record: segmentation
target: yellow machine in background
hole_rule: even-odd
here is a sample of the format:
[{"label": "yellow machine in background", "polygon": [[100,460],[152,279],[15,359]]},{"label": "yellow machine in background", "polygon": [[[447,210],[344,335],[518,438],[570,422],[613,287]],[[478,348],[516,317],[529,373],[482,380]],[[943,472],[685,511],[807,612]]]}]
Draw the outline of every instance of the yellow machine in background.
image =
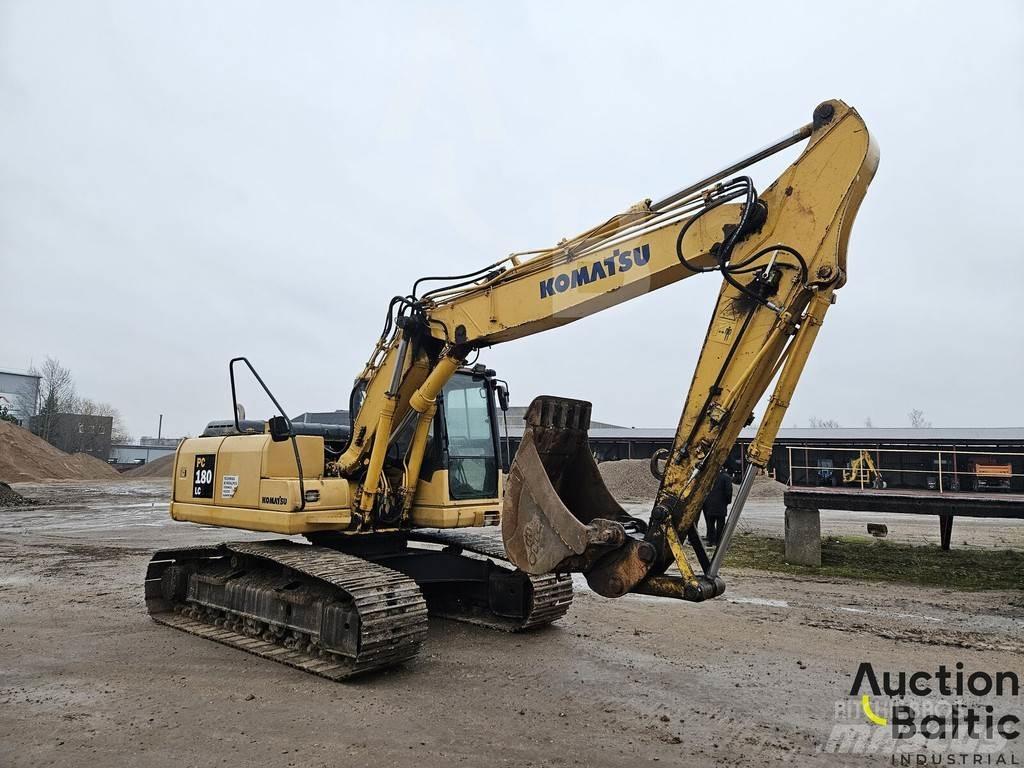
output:
[{"label": "yellow machine in background", "polygon": [[844,483],[859,483],[862,487],[869,486],[878,489],[885,488],[885,483],[869,451],[861,449],[857,456],[842,469],[842,479]]},{"label": "yellow machine in background", "polygon": [[[657,201],[645,200],[555,248],[517,253],[464,275],[422,277],[387,307],[383,332],[350,394],[350,427],[292,422],[248,361],[238,357],[230,366],[233,399],[236,367],[244,363],[274,403],[279,415],[268,420],[219,422],[178,448],[171,513],[175,520],[305,537],[309,544],[281,539],[157,552],[147,572],[146,595],[151,615],[163,623],[335,679],[397,663],[414,654],[424,639],[427,611],[504,630],[521,630],[549,623],[565,613],[572,596],[571,572],[583,573],[594,592],[613,598],[635,591],[701,602],[725,591],[719,571],[757,467],[763,467],[821,324],[846,276],[846,250],[854,217],[877,167],[879,153],[858,113],[838,100],[817,106],[811,123],[732,166]],[[497,429],[498,406],[507,408],[507,390],[492,369],[465,361],[484,347],[544,332],[701,273],[719,272],[723,281],[649,520],[628,515],[605,488],[588,447],[589,402],[542,396],[529,406],[524,437],[511,468],[504,466]],[[774,382],[720,546],[707,554],[694,528],[704,499],[752,411]],[[750,177],[732,175],[753,163],[799,142],[807,142],[800,156],[760,195]],[[653,325],[668,355],[685,333],[661,321]]]}]

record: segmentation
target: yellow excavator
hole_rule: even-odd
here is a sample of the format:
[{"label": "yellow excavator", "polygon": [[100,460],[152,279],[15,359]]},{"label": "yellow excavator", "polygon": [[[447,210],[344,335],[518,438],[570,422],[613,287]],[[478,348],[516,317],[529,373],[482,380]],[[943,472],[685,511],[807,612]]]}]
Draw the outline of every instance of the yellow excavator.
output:
[{"label": "yellow excavator", "polygon": [[[309,424],[290,419],[247,358],[235,358],[228,366],[236,418],[210,424],[201,437],[184,440],[176,453],[171,514],[175,520],[291,536],[158,551],[148,566],[145,588],[148,611],[157,622],[335,680],[388,667],[413,657],[425,639],[428,613],[513,632],[545,625],[564,615],[572,599],[572,573],[582,573],[593,592],[609,598],[638,593],[702,602],[726,590],[719,572],[756,471],[763,467],[822,322],[847,276],[846,253],[853,220],[879,162],[877,148],[858,112],[834,99],[816,107],[810,123],[733,165],[658,200],[647,199],[551,249],[516,253],[468,274],[423,277],[389,303],[382,332],[350,395],[350,425]],[[646,519],[627,514],[604,486],[587,443],[591,403],[550,396],[537,397],[526,411],[525,432],[510,468],[501,450],[497,414],[509,404],[507,387],[490,368],[470,360],[482,348],[550,330],[699,274],[719,272],[721,287],[652,510]],[[773,381],[773,388],[746,456],[746,468],[718,548],[708,553],[694,530],[701,506],[741,431]],[[237,372],[249,372],[273,402],[278,414],[261,422],[240,418],[236,385]],[[743,168],[804,141],[802,154],[761,194]],[[661,321],[628,333],[658,334],[666,355],[688,331]]]},{"label": "yellow excavator", "polygon": [[848,463],[842,470],[842,479],[844,483],[859,483],[861,487],[871,487],[877,489],[885,488],[885,482],[869,451],[862,449],[857,456]]}]

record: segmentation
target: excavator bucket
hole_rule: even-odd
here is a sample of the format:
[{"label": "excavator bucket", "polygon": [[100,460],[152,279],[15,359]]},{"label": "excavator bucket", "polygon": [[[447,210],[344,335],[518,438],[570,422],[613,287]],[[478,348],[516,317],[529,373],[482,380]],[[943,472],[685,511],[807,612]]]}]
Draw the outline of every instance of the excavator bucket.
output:
[{"label": "excavator bucket", "polygon": [[[502,508],[502,533],[508,557],[520,569],[531,574],[555,572],[592,572],[615,559],[617,582],[611,591],[620,592],[622,558],[609,557],[615,551],[629,550],[635,554],[637,546],[643,543],[629,537],[628,533],[645,529],[645,523],[628,515],[612,496],[603,482],[588,443],[591,403],[579,400],[542,396],[533,401],[525,414],[526,429],[508,477]],[[640,570],[625,580],[633,583],[647,574],[643,563],[638,563]],[[651,554],[641,549],[641,555]]]}]

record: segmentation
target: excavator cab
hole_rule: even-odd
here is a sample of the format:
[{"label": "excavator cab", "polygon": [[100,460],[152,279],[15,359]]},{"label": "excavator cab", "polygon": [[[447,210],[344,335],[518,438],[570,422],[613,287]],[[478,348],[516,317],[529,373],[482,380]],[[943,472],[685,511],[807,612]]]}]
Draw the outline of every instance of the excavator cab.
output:
[{"label": "excavator cab", "polygon": [[428,477],[438,470],[446,470],[448,478],[448,497],[454,501],[498,499],[500,491],[499,478],[501,450],[495,395],[495,371],[479,366],[475,369],[463,369],[457,372],[444,387],[439,398],[420,477]]},{"label": "excavator cab", "polygon": [[[500,491],[499,472],[505,468],[498,425],[496,394],[501,386],[496,380],[496,372],[481,365],[459,369],[445,385],[436,400],[436,411],[430,425],[419,477],[429,482],[438,470],[448,473],[448,498],[455,501],[474,500],[497,500]],[[388,449],[384,472],[394,473],[394,481],[399,483],[414,432],[415,421],[410,417],[397,427]],[[350,400],[351,422],[355,421],[365,393],[365,382],[360,382],[353,390]]]}]

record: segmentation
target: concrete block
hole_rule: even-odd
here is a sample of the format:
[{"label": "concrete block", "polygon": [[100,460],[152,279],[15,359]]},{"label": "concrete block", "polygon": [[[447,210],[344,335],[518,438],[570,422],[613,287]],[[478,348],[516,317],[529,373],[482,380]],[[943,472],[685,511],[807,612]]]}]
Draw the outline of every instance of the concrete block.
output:
[{"label": "concrete block", "polygon": [[820,514],[817,509],[796,508],[787,506],[785,513],[785,559],[786,563],[819,567],[821,566],[821,543]]}]

